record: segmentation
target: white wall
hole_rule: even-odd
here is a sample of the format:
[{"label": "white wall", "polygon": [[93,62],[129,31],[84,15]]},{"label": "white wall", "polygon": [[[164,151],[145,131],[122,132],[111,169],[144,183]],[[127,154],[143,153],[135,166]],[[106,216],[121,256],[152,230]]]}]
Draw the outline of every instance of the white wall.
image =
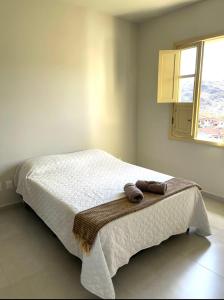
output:
[{"label": "white wall", "polygon": [[223,16],[224,8],[224,0],[208,0],[169,14],[165,16],[143,23],[140,28],[139,53],[139,67],[138,104],[137,159],[139,164],[176,176],[180,176],[196,180],[206,191],[220,196],[224,195],[223,173],[224,169],[224,149],[215,147],[187,142],[173,141],[168,139],[169,117],[170,105],[166,104],[156,104],[158,61],[158,53],[160,49],[172,49],[174,43],[182,40],[215,33],[224,33],[224,20]]},{"label": "white wall", "polygon": [[[158,50],[163,49],[171,49],[174,42],[202,35],[223,32],[224,24],[223,14],[224,8],[224,0],[205,1],[142,24],[138,37],[136,25],[115,18],[76,7],[70,2],[55,0],[0,0],[0,152],[0,181],[3,185],[3,191],[0,191],[0,206],[13,202],[16,198],[14,190],[6,190],[5,181],[12,179],[17,164],[28,157],[56,153],[64,153],[89,148],[101,148],[131,162],[136,161],[136,136],[138,143],[137,155],[139,164],[164,172],[197,180],[208,192],[223,196],[222,173],[224,162],[224,149],[184,142],[172,141],[168,139],[169,114],[170,105],[156,105]],[[138,59],[138,130],[136,126],[136,84],[137,46],[139,46]]]},{"label": "white wall", "polygon": [[129,161],[135,161],[136,157],[136,65],[137,61],[136,50],[136,38],[137,30],[135,26],[127,22],[105,15],[94,13],[83,8],[79,8],[68,2],[57,0],[0,0],[0,137],[0,181],[3,185],[3,191],[0,191],[0,206],[15,201],[15,190],[6,190],[5,181],[12,179],[17,163],[30,157],[49,154],[71,152],[82,149],[93,148],[101,148]]}]

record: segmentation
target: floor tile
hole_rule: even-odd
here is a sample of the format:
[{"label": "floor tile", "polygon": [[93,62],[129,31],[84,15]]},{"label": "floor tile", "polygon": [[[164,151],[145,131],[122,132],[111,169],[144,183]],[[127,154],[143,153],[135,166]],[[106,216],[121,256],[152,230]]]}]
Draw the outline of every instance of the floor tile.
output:
[{"label": "floor tile", "polygon": [[10,282],[7,277],[0,264],[0,289],[9,285],[10,283]]},{"label": "floor tile", "polygon": [[[129,264],[121,268],[113,279],[117,297],[121,299],[150,298],[179,299],[190,298],[224,298],[224,204],[210,199],[205,199],[208,214],[212,229],[213,235],[207,238],[201,237],[194,234],[184,234],[172,237],[158,246],[140,252],[131,259]],[[60,242],[34,213],[19,206],[0,211],[0,299],[57,299],[61,298],[68,299],[93,299],[98,298],[83,288],[80,282],[81,261],[68,253]]]}]

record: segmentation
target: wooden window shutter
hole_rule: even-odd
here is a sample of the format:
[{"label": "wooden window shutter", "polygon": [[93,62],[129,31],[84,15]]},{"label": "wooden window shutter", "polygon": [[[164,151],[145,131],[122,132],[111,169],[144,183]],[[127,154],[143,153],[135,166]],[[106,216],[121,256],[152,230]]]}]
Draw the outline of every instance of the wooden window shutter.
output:
[{"label": "wooden window shutter", "polygon": [[179,94],[179,84],[180,62],[180,50],[161,50],[159,53],[159,61],[158,80],[158,84],[157,103],[174,103],[178,102]]},{"label": "wooden window shutter", "polygon": [[174,104],[173,110],[172,119],[171,133],[172,137],[190,139],[192,139],[194,135],[193,120],[193,111],[194,107],[193,103],[177,103],[179,104]]}]

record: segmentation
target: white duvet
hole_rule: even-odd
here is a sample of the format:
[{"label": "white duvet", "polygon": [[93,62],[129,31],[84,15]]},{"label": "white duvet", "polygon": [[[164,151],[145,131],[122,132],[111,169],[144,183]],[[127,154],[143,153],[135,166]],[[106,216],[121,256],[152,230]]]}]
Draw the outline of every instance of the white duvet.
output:
[{"label": "white duvet", "polygon": [[102,228],[99,233],[89,256],[82,254],[72,232],[75,215],[79,212],[123,196],[123,187],[128,182],[135,182],[140,179],[161,181],[163,182],[173,177],[126,163],[100,150],[88,150],[70,154],[49,156],[27,160],[18,170],[16,177],[17,192],[23,196],[24,201],[30,205],[39,216],[59,238],[68,251],[82,260],[81,284],[89,291],[102,298],[115,298],[115,293],[112,278],[120,267],[128,263],[129,259],[139,251],[159,244],[173,235],[183,233],[190,227],[195,227],[198,234],[205,236],[210,235],[210,228],[204,203],[200,191],[195,187],[170,197],[152,206],[114,221]]}]

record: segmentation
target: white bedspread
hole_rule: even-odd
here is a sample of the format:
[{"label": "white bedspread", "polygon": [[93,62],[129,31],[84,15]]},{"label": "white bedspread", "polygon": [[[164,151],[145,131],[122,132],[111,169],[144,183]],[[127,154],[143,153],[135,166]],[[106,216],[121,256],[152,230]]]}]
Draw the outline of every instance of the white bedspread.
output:
[{"label": "white bedspread", "polygon": [[111,277],[112,278],[120,267],[126,264],[132,256],[141,250],[159,244],[173,235],[183,233],[190,227],[195,227],[198,234],[206,236],[211,234],[206,211],[200,191],[195,187],[175,195],[145,209],[121,218],[112,222],[101,229],[89,257],[82,254],[72,232],[75,215],[79,212],[106,202],[123,197],[123,186],[128,182],[134,182],[139,179],[165,181],[171,179],[171,176],[163,174],[126,163],[100,150],[88,150],[70,154],[49,156],[27,160],[19,169],[16,178],[17,192],[22,195],[25,202],[29,204],[40,217],[59,238],[68,251],[82,260],[81,282],[86,289],[102,298],[115,298],[115,293]]}]

